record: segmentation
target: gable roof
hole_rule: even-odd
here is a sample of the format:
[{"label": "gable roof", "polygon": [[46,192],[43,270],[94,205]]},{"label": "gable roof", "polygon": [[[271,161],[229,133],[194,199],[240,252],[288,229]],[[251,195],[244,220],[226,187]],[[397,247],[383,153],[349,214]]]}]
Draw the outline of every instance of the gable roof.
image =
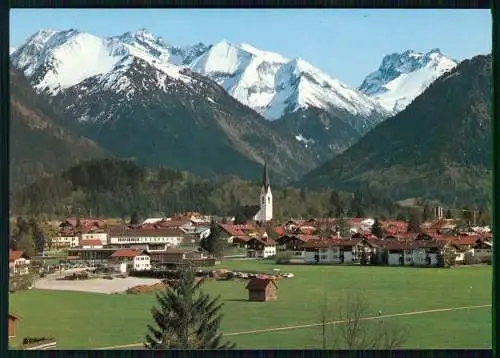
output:
[{"label": "gable roof", "polygon": [[126,248],[124,249],[119,249],[112,254],[111,257],[114,258],[133,258],[139,255],[144,254],[149,256],[149,255],[145,250],[135,249],[130,249]]},{"label": "gable roof", "polygon": [[264,290],[266,289],[268,285],[272,284],[273,285],[277,288],[275,281],[269,278],[251,278],[246,287],[246,289],[251,290],[255,290],[259,291]]},{"label": "gable roof", "polygon": [[9,250],[9,262],[12,262],[17,260],[21,258],[30,259],[30,257],[23,251],[13,250]]},{"label": "gable roof", "polygon": [[21,317],[12,313],[10,313],[9,312],[8,317],[14,320],[19,320]]}]

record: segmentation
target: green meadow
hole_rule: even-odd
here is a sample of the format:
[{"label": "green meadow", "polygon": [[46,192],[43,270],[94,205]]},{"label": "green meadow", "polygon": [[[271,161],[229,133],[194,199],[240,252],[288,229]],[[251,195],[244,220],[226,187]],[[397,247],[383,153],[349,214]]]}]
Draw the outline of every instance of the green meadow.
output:
[{"label": "green meadow", "polygon": [[[267,260],[228,260],[217,266],[223,268],[269,272],[275,268],[295,274],[294,278],[278,280],[278,300],[274,302],[251,302],[247,300],[246,281],[207,281],[204,289],[214,295],[219,295],[224,303],[223,310],[222,331],[240,348],[321,348],[321,327],[299,328],[279,331],[244,333],[248,331],[319,323],[321,316],[321,308],[326,298],[333,312],[340,299],[349,294],[359,295],[365,298],[369,305],[367,316],[375,316],[380,309],[383,315],[407,314],[383,319],[396,324],[404,329],[406,339],[403,346],[407,348],[490,348],[492,344],[491,308],[462,308],[492,304],[492,266],[453,268],[418,268],[351,266],[279,265]],[[154,294],[135,295],[50,291],[34,290],[10,294],[10,311],[22,317],[17,326],[17,336],[11,344],[16,346],[25,336],[48,336],[56,338],[58,349],[85,349],[111,347],[143,342],[147,324],[152,322],[150,308],[156,303]],[[460,308],[463,309],[422,313],[416,313],[421,311]]]}]

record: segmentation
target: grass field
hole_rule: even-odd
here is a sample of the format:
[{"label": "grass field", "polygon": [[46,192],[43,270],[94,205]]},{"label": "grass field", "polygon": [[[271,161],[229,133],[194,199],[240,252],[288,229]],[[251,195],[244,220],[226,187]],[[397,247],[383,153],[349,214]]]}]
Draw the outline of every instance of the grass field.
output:
[{"label": "grass field", "polygon": [[[491,304],[491,289],[492,273],[491,266],[444,269],[426,269],[391,267],[315,266],[301,265],[279,266],[267,261],[233,260],[224,262],[218,266],[239,270],[270,271],[278,266],[282,272],[292,272],[296,277],[278,281],[278,302],[247,302],[246,281],[209,281],[205,286],[206,291],[216,295],[220,294],[224,303],[222,329],[239,348],[321,348],[320,326],[272,332],[231,335],[233,333],[287,326],[313,324],[319,322],[321,306],[325,293],[333,304],[346,293],[354,291],[365,296],[371,306],[368,315],[376,315],[379,309],[386,315],[419,311]],[[141,342],[146,331],[146,325],[151,322],[150,309],[155,303],[154,295],[99,294],[89,293],[34,290],[10,294],[10,311],[22,317],[18,324],[18,342],[23,336],[55,336],[59,348],[81,349],[124,345]],[[487,348],[492,346],[491,308],[477,308],[385,318],[396,323],[407,331],[407,340],[404,346],[408,348]]]}]

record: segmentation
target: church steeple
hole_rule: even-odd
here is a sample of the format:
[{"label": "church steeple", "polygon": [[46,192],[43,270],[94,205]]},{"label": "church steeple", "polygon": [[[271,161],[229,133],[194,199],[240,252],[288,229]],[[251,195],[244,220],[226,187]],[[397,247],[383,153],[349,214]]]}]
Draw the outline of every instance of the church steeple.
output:
[{"label": "church steeple", "polygon": [[266,160],[264,164],[263,179],[263,187],[266,193],[268,190],[270,185],[268,171],[267,162]]}]

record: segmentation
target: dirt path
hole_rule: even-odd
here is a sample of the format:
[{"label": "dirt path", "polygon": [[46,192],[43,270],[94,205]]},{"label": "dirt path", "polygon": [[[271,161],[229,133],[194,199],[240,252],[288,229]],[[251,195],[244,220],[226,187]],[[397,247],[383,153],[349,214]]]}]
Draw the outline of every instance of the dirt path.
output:
[{"label": "dirt path", "polygon": [[[486,305],[467,306],[459,307],[427,310],[399,313],[361,318],[363,321],[379,319],[380,318],[387,318],[418,315],[462,310],[477,309],[490,307],[493,305],[490,304]],[[288,326],[254,330],[238,332],[228,333],[224,334],[224,336],[232,336],[250,334],[254,334],[272,332],[296,329],[308,328],[320,326],[323,324],[321,323],[315,323],[311,324]],[[136,343],[132,344],[107,347],[95,348],[93,349],[107,350],[129,348],[143,346],[143,343]],[[340,321],[332,321],[325,323],[329,325],[345,323],[346,321],[338,320]]]}]

